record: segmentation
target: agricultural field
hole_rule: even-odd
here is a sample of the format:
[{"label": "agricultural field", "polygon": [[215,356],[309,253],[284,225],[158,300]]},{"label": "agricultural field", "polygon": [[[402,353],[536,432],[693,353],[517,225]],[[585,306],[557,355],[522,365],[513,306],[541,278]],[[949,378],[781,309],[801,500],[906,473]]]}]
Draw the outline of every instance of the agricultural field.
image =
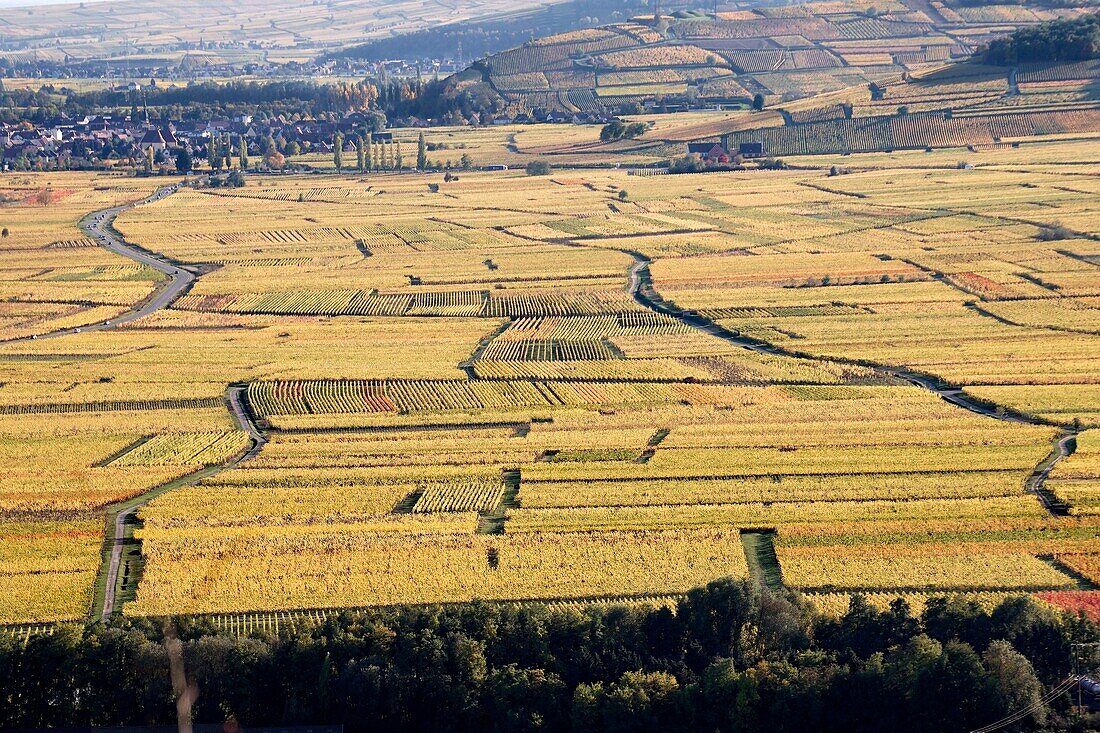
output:
[{"label": "agricultural field", "polygon": [[1100,73],[1100,61],[1065,64],[1024,64],[1017,68],[986,66],[970,61],[915,73],[902,79],[875,82],[877,87],[854,88],[821,98],[812,97],[784,105],[784,124],[743,125],[722,138],[734,150],[741,142],[762,141],[769,155],[781,156],[943,148],[988,148],[1012,145],[1038,137],[1094,138],[1100,130],[1100,99],[1096,94],[1096,81]]},{"label": "agricultural field", "polygon": [[[190,189],[123,211],[112,225],[127,240],[200,274],[168,307],[110,329],[43,338],[60,327],[49,318],[22,326],[41,338],[0,343],[0,454],[11,469],[0,481],[0,623],[43,623],[114,611],[136,616],[211,614],[230,624],[256,615],[483,599],[508,603],[661,602],[717,577],[745,577],[802,590],[829,610],[864,592],[877,604],[902,594],[917,605],[938,594],[962,594],[990,604],[1010,594],[1038,594],[1052,604],[1087,606],[1096,582],[1100,526],[1095,500],[1098,400],[1095,149],[1066,141],[971,153],[965,170],[946,154],[902,153],[845,156],[846,175],[829,176],[830,159],[806,158],[798,170],[646,177],[619,170],[572,169],[532,178],[513,171],[464,173],[450,183],[416,174],[250,177],[243,189]],[[131,512],[122,565],[101,550],[118,511]],[[125,309],[145,296],[118,279],[95,282]],[[12,282],[31,294],[44,280],[9,267]],[[73,191],[97,179],[60,176]],[[119,570],[112,593],[102,591],[111,566]],[[129,261],[89,247],[116,268]],[[45,286],[88,287],[82,279]]]},{"label": "agricultural field", "polygon": [[[870,156],[867,169],[809,182],[799,174],[774,177],[768,186],[721,198],[731,209],[726,225],[742,229],[745,246],[732,255],[719,252],[656,261],[651,268],[655,287],[662,297],[719,322],[726,328],[786,350],[820,358],[903,367],[961,387],[976,398],[1062,426],[1091,425],[1099,419],[1094,363],[1097,283],[1093,261],[1097,189],[1090,177],[1059,166],[1038,166],[1026,171],[1013,171],[997,162],[965,169],[873,170]],[[844,213],[843,219],[814,215],[823,208]],[[1050,149],[1084,152],[1083,145],[1061,144]],[[919,153],[891,158],[924,164]]]},{"label": "agricultural field", "polygon": [[142,198],[155,191],[156,183],[104,174],[26,174],[0,177],[0,225],[5,233],[0,240],[0,339],[6,340],[40,332],[77,327],[113,317],[133,303],[149,296],[156,287],[161,275],[134,262],[123,261],[98,247],[77,225],[80,219],[91,211]]}]

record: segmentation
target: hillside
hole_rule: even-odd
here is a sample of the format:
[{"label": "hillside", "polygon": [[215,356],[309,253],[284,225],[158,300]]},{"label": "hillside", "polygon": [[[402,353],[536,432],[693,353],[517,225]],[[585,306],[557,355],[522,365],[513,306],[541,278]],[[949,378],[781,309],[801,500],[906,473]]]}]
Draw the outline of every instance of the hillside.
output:
[{"label": "hillside", "polygon": [[967,62],[876,88],[874,95],[867,89],[854,90],[843,99],[806,100],[782,110],[782,124],[749,127],[731,132],[724,137],[726,144],[735,148],[742,142],[763,141],[769,155],[871,152],[921,148],[972,147],[1013,144],[1032,137],[1092,135],[1100,131],[1100,105],[1096,83],[1100,75],[1100,61],[1094,60],[1070,64],[1032,64],[1008,69]]},{"label": "hillside", "polygon": [[[390,0],[384,3],[347,0],[301,3],[290,0],[227,0],[215,4],[196,0],[156,3],[146,0],[115,0],[109,3],[75,3],[6,9],[0,22],[0,56],[71,62],[100,59],[162,60],[177,61],[188,55],[193,62],[216,64],[228,63],[306,61],[323,52],[374,39],[403,35],[447,24],[500,17],[526,10],[529,6],[516,0]],[[554,5],[556,0],[546,0],[543,5]]]},{"label": "hillside", "polygon": [[958,1],[894,0],[873,4],[856,0],[761,8],[712,14],[680,12],[654,23],[651,16],[638,17],[631,22],[543,38],[479,62],[474,68],[481,73],[481,82],[513,114],[540,108],[570,112],[627,111],[641,106],[673,108],[722,104],[750,104],[758,95],[767,107],[814,95],[897,80],[968,56],[990,41],[1019,27],[1085,13],[1081,8],[1052,10],[1032,5],[974,5]]}]

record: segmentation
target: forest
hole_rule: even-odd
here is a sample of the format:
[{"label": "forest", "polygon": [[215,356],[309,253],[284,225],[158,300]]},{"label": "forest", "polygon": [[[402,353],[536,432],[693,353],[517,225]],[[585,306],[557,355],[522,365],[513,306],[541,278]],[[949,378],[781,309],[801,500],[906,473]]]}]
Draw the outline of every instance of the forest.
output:
[{"label": "forest", "polygon": [[[347,730],[675,732],[684,731],[963,732],[1033,704],[1071,669],[1071,642],[1100,641],[1100,627],[1084,618],[1058,613],[1026,597],[1010,598],[988,612],[971,600],[933,598],[918,617],[902,599],[880,611],[857,595],[841,618],[819,615],[795,593],[771,593],[745,581],[719,580],[689,592],[675,607],[563,607],[475,604],[341,612],[322,621],[303,620],[279,633],[227,636],[209,618],[125,619],[79,631],[74,626],[22,642],[0,637],[0,728],[172,723],[176,715],[171,669],[176,673],[176,692],[196,696],[191,717],[197,723],[223,723],[231,718],[243,726],[343,723]],[[1016,729],[1084,729],[1064,698],[1042,708]]]}]

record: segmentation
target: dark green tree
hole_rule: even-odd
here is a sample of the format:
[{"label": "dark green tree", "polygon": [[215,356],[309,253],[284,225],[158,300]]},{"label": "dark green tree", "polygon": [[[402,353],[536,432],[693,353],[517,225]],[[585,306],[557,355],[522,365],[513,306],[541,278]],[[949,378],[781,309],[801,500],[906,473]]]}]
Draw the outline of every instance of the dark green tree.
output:
[{"label": "dark green tree", "polygon": [[184,146],[179,148],[176,153],[175,160],[175,164],[176,168],[179,173],[189,173],[193,168],[193,160],[190,152],[188,148]]}]

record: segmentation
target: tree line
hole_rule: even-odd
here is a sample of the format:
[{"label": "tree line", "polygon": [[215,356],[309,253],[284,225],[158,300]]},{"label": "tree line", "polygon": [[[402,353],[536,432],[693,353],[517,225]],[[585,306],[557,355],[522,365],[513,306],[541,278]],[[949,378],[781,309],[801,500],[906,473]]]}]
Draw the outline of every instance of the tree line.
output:
[{"label": "tree line", "polygon": [[993,40],[984,54],[986,62],[997,65],[1013,65],[1019,63],[1058,62],[1072,62],[1100,58],[1100,13],[1093,13],[1070,19],[1058,20],[1018,29],[1009,36]]},{"label": "tree line", "polygon": [[[963,733],[1038,701],[1045,687],[1068,674],[1072,642],[1100,641],[1100,628],[1084,618],[1061,614],[1026,597],[1008,599],[990,612],[964,599],[932,599],[918,616],[900,599],[881,611],[857,596],[840,619],[819,615],[795,593],[765,591],[743,581],[721,580],[691,591],[672,608],[630,607],[551,608],[477,603],[454,606],[341,612],[323,621],[304,620],[275,632],[231,637],[202,616],[174,620],[126,619],[82,629],[59,627],[55,634],[22,641],[0,638],[0,728],[135,725],[176,722],[175,692],[197,693],[190,716],[195,722],[221,724],[231,719],[243,726],[343,723],[349,731],[466,732],[572,731],[576,733],[801,732]],[[1088,721],[1074,718],[1068,695],[1024,720],[1016,730],[1083,729]],[[176,692],[169,671],[176,659]]]},{"label": "tree line", "polygon": [[397,80],[387,76],[352,82],[320,83],[309,81],[270,81],[194,82],[179,86],[145,85],[138,89],[108,89],[81,91],[49,86],[38,89],[0,89],[0,122],[27,121],[41,123],[61,115],[73,118],[94,114],[130,115],[139,120],[146,108],[152,116],[166,119],[201,120],[245,114],[270,118],[280,116],[307,119],[337,119],[348,112],[374,110],[391,119],[465,117],[484,110],[484,106],[452,92],[445,80]]}]

